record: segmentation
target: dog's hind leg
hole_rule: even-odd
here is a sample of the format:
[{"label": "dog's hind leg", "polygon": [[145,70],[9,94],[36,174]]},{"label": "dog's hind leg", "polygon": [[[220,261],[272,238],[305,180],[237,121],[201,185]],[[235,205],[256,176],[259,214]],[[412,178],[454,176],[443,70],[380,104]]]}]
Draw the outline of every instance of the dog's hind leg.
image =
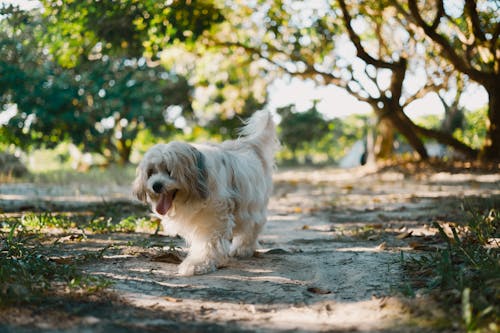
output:
[{"label": "dog's hind leg", "polygon": [[233,232],[233,238],[231,246],[230,255],[237,257],[252,257],[258,246],[257,239],[266,221],[266,211],[259,211],[259,212],[244,214],[239,214],[236,219],[236,226]]}]

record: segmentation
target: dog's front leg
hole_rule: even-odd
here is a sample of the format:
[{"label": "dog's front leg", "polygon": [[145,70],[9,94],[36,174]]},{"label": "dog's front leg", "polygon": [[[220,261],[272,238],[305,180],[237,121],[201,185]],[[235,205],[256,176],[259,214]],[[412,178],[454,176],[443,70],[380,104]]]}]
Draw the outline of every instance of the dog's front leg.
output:
[{"label": "dog's front leg", "polygon": [[188,255],[178,268],[179,275],[187,276],[203,274],[215,271],[219,267],[225,264],[228,260],[229,244],[230,244],[228,239],[214,235],[214,238],[202,240],[201,239],[193,240],[190,247]]}]

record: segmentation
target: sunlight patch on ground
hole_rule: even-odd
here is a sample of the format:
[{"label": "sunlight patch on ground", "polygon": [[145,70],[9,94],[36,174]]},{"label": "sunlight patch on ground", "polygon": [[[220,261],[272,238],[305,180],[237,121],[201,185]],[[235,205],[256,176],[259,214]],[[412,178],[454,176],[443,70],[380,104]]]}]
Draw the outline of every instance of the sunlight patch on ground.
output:
[{"label": "sunlight patch on ground", "polygon": [[369,300],[354,302],[339,302],[331,301],[319,302],[309,305],[276,304],[271,308],[264,304],[245,304],[234,302],[215,302],[208,300],[204,300],[185,298],[175,298],[168,295],[160,296],[153,296],[136,293],[128,293],[123,295],[127,301],[140,308],[154,308],[176,313],[184,313],[188,311],[200,321],[209,322],[222,322],[237,321],[242,328],[253,329],[294,330],[305,330],[309,331],[320,330],[369,330],[389,328],[393,328],[404,325],[408,320],[408,314],[401,311],[405,306],[394,298],[373,298]]},{"label": "sunlight patch on ground", "polygon": [[477,175],[469,173],[455,174],[450,173],[446,172],[442,172],[431,175],[429,179],[432,181],[440,182],[455,183],[461,183],[467,181],[471,181],[483,183],[491,183],[500,181],[500,174],[493,174]]}]

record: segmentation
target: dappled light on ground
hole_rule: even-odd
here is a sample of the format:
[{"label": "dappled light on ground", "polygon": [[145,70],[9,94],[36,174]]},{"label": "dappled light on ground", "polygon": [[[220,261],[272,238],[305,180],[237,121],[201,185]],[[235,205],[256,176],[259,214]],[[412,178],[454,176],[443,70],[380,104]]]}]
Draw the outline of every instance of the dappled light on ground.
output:
[{"label": "dappled light on ground", "polygon": [[[408,283],[402,267],[404,259],[419,255],[420,251],[442,247],[436,239],[437,230],[433,223],[463,223],[464,215],[460,205],[479,199],[489,200],[500,197],[499,174],[449,173],[432,173],[409,175],[396,170],[381,172],[360,168],[351,170],[301,170],[279,172],[275,178],[275,190],[269,208],[269,221],[260,239],[261,247],[252,258],[231,260],[214,273],[191,277],[177,276],[177,266],[187,250],[182,239],[167,237],[162,230],[159,235],[153,236],[153,222],[147,232],[123,232],[126,225],[111,228],[109,224],[89,223],[84,234],[81,226],[44,230],[45,244],[59,244],[46,254],[55,261],[76,263],[84,272],[111,282],[106,290],[114,296],[95,306],[104,310],[100,313],[84,310],[73,313],[50,303],[43,305],[68,315],[67,328],[73,330],[121,327],[128,329],[171,329],[201,332],[211,329],[226,331],[258,330],[264,332],[291,330],[302,331],[354,331],[409,332],[433,331],[432,323],[443,319],[417,320],[415,305],[424,299],[418,290],[412,291],[420,298],[410,298],[402,291]],[[147,207],[136,206],[135,201],[114,201],[112,191],[104,203],[80,201],[82,209],[106,216],[105,212],[121,212],[127,207],[129,214],[148,217]],[[22,190],[0,185],[0,209],[7,211]],[[65,200],[55,200],[39,191],[36,200],[52,207],[53,212],[66,211]],[[60,328],[56,314],[43,320],[44,327]],[[65,199],[73,189],[61,187],[57,190]],[[13,328],[23,326],[4,317],[7,327]],[[27,316],[32,313],[25,309],[21,314]]]}]

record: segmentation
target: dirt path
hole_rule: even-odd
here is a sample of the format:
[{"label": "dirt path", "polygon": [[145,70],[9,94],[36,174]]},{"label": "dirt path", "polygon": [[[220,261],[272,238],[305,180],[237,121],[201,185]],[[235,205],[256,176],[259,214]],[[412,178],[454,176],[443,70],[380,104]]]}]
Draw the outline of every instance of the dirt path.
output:
[{"label": "dirt path", "polygon": [[[413,320],[408,303],[398,292],[404,278],[401,266],[401,255],[414,253],[414,243],[435,232],[430,226],[433,221],[460,221],[463,217],[459,206],[465,199],[500,195],[500,174],[433,173],[429,175],[409,176],[397,171],[372,173],[364,168],[345,171],[332,170],[280,172],[275,179],[275,193],[271,201],[269,221],[260,239],[262,247],[253,259],[233,260],[226,267],[208,275],[189,277],[177,277],[175,257],[158,257],[169,246],[184,247],[183,241],[164,236],[153,238],[146,234],[124,234],[90,235],[87,242],[67,244],[64,250],[68,252],[111,246],[101,258],[85,263],[84,271],[111,279],[113,296],[109,301],[68,304],[50,308],[52,316],[40,311],[20,312],[21,316],[32,316],[23,324],[10,323],[4,327],[16,332],[51,331],[81,331],[106,332],[112,329],[144,332],[162,330],[185,332],[237,332],[250,331],[269,332],[282,331],[305,332],[312,331],[421,332],[427,330]],[[41,189],[35,194],[12,190],[15,186],[0,186],[0,209],[24,207],[35,201],[39,207],[56,206],[61,195],[65,195],[65,201],[78,206],[77,200],[91,201],[96,198],[82,190],[77,199],[69,193],[58,193],[47,202]],[[116,199],[123,199],[124,189],[115,189],[110,195]],[[160,244],[165,248],[144,246],[144,242]]]}]

